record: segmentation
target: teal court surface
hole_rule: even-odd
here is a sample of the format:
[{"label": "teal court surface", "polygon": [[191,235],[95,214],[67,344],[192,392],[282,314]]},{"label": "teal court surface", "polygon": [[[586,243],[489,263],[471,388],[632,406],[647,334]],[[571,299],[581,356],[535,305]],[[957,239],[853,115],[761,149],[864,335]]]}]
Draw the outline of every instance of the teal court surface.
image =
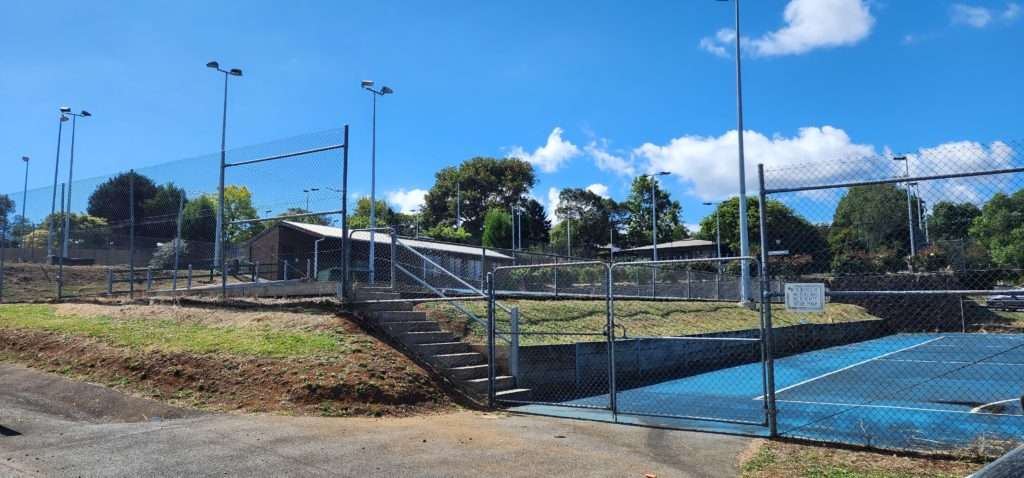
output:
[{"label": "teal court surface", "polygon": [[[938,451],[953,450],[988,442],[1024,440],[1024,417],[1020,402],[1024,391],[1024,334],[902,334],[775,359],[775,373],[778,432],[781,436],[893,449]],[[608,393],[556,404],[513,406],[513,411],[634,424],[767,436],[762,363],[752,363],[617,392],[617,414],[610,411]]]}]

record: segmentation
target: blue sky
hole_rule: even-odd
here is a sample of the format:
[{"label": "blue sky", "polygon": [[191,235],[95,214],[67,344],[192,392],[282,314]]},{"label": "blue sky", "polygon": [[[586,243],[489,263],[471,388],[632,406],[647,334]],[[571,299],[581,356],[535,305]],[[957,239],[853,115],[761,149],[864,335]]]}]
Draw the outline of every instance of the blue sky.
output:
[{"label": "blue sky", "polygon": [[[10,2],[0,17],[0,165],[0,192],[21,190],[21,155],[33,157],[29,188],[47,186],[52,179],[58,105],[90,110],[94,116],[78,123],[75,177],[85,178],[215,152],[219,146],[221,79],[203,66],[211,59],[246,72],[231,85],[228,145],[240,146],[352,124],[351,190],[369,193],[370,98],[358,81],[370,78],[397,91],[378,104],[378,193],[408,208],[431,184],[435,170],[475,156],[522,155],[538,165],[536,195],[544,203],[562,187],[590,187],[620,199],[627,193],[630,176],[656,167],[676,173],[664,183],[683,204],[684,223],[696,223],[709,209],[699,203],[735,193],[735,82],[732,49],[732,4],[710,0],[628,2],[593,0],[582,2],[439,2],[69,2]],[[743,3],[744,89],[749,164],[779,166],[887,151],[915,151],[955,142],[977,142],[985,152],[995,140],[1021,139],[1024,15],[1018,2],[997,1],[749,0]]]}]

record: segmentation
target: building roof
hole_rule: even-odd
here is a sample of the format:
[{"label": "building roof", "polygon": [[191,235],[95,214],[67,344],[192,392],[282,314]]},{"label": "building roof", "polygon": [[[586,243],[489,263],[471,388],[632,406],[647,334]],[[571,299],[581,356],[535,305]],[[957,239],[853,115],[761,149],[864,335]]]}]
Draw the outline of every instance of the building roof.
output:
[{"label": "building roof", "polygon": [[[666,249],[681,249],[707,247],[712,247],[716,244],[712,241],[693,239],[682,239],[684,240],[673,241],[665,243],[659,243],[657,246],[659,250]],[[652,245],[646,245],[622,250],[622,252],[647,251],[652,249]]]},{"label": "building roof", "polygon": [[[493,250],[479,247],[407,238],[400,238],[402,243],[419,250],[429,250],[475,256],[479,257],[482,249],[487,258],[512,260],[512,257]],[[324,238],[330,238],[341,239],[343,236],[340,228],[284,220],[278,224]],[[357,230],[352,232],[350,236],[352,240],[369,242],[370,238],[370,232],[365,230]],[[374,242],[381,244],[391,244],[390,234],[382,232],[376,232]]]}]

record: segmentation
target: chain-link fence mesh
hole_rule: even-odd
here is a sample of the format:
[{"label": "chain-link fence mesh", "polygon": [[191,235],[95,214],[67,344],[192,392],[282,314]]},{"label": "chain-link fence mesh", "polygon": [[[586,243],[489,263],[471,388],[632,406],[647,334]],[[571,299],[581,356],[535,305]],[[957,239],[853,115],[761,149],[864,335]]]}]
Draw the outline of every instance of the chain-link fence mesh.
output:
[{"label": "chain-link fence mesh", "polygon": [[[1024,265],[1024,166],[1020,142],[973,143],[964,141],[911,154],[814,164],[764,171],[763,180],[769,272],[771,280],[825,283],[829,303],[824,313],[800,315],[802,321],[832,323],[791,346],[777,346],[780,358],[775,362],[779,432],[787,436],[889,448],[950,451],[979,450],[987,454],[1019,441],[1024,434],[1024,330],[1018,292],[1024,279],[1019,269]],[[754,247],[760,251],[758,220],[752,216]]]},{"label": "chain-link fence mesh", "polygon": [[[0,241],[5,253],[3,298],[7,301],[39,301],[62,297],[113,295],[181,289],[212,289],[221,285],[221,251],[228,285],[264,280],[313,279],[313,244],[269,244],[256,238],[282,220],[311,225],[338,226],[341,200],[343,129],[325,131],[227,151],[223,252],[217,244],[218,178],[219,153],[60,184],[50,187],[0,196],[0,206],[8,220],[8,229]],[[340,240],[332,247],[325,248],[319,260],[325,271],[340,269]],[[63,180],[68,174],[66,164],[61,163],[55,176]],[[255,242],[264,247],[254,255]],[[260,161],[275,156],[281,160]]]}]

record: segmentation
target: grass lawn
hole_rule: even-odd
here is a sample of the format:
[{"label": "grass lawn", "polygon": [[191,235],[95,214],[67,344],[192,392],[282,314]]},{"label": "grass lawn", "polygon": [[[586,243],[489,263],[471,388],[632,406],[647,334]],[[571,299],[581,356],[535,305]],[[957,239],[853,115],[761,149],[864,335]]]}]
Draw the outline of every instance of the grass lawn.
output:
[{"label": "grass lawn", "polygon": [[[628,336],[673,336],[759,328],[761,312],[740,307],[733,303],[721,302],[620,300],[614,302],[616,326],[624,326]],[[600,300],[506,300],[500,302],[509,307],[518,307],[520,311],[520,343],[524,345],[571,343],[581,341],[588,334],[601,333],[606,325],[606,304]],[[808,323],[839,323],[879,319],[858,306],[847,304],[828,304],[823,313],[789,313],[782,307],[773,307],[773,326],[780,327]],[[476,343],[483,343],[486,338],[484,326],[470,320],[462,313],[448,303],[434,302],[417,306],[454,333]],[[481,319],[486,319],[486,301],[464,301],[459,304]],[[497,319],[499,331],[508,331],[509,315],[499,310]],[[529,335],[538,333],[564,335]]]},{"label": "grass lawn", "polygon": [[424,371],[400,353],[366,333],[345,316],[313,310],[279,311],[216,309],[159,305],[13,304],[0,305],[0,359],[96,382],[177,405],[206,409],[326,415],[402,415],[449,408],[451,402]]},{"label": "grass lawn", "polygon": [[981,468],[981,464],[968,461],[901,456],[879,452],[843,449],[824,446],[777,442],[761,442],[742,466],[741,478],[772,478],[776,477],[793,478],[961,478]]},{"label": "grass lawn", "polygon": [[289,331],[269,328],[214,326],[180,322],[167,319],[114,319],[102,316],[57,315],[54,306],[38,304],[17,304],[0,307],[0,328],[30,329],[91,337],[113,345],[142,349],[150,348],[173,352],[208,353],[220,352],[233,354],[270,357],[290,357],[309,356],[348,352],[357,344],[349,337],[320,332]]}]

